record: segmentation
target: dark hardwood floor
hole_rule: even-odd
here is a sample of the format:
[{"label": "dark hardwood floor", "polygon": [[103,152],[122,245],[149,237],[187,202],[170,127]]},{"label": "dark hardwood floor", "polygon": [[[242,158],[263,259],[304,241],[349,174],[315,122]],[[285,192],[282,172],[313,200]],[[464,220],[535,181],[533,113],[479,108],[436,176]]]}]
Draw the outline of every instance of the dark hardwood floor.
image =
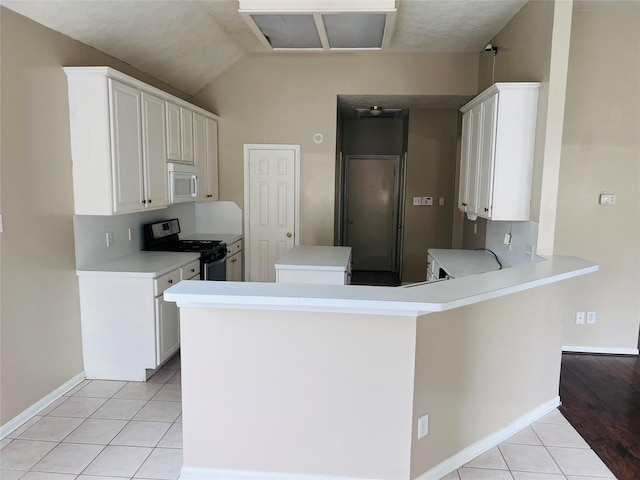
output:
[{"label": "dark hardwood floor", "polygon": [[634,356],[592,355],[584,354],[563,354],[560,385],[561,411],[568,420],[616,476],[620,480],[640,480],[640,357]]}]

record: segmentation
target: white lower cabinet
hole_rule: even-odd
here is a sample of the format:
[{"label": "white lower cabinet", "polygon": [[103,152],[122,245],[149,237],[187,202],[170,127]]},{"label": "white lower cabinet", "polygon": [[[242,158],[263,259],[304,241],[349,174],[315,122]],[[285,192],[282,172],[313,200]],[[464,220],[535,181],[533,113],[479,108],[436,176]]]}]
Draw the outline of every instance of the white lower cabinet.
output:
[{"label": "white lower cabinet", "polygon": [[241,240],[232,243],[227,246],[226,273],[226,280],[231,281],[238,282],[242,281],[243,266]]},{"label": "white lower cabinet", "polygon": [[162,298],[164,297],[160,296],[155,298],[156,312],[155,318],[156,322],[156,360],[158,365],[160,365],[170,358],[178,349],[180,344],[179,327],[179,314],[176,302],[167,302]]},{"label": "white lower cabinet", "polygon": [[180,348],[179,312],[175,303],[163,301],[163,292],[183,279],[199,279],[200,268],[198,259],[157,277],[122,275],[113,272],[109,276],[85,274],[79,276],[83,354],[86,379],[137,381],[146,381],[149,370],[155,370],[164,363]]}]

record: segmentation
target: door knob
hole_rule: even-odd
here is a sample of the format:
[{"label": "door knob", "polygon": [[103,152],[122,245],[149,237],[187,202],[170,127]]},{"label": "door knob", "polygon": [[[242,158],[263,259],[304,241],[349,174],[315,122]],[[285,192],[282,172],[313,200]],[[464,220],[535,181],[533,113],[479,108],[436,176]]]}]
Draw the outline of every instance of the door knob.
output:
[{"label": "door knob", "polygon": [[292,237],[292,233],[291,232],[287,232],[287,237],[291,238]]},{"label": "door knob", "polygon": [[351,219],[349,219],[348,222],[349,224],[353,224],[353,220]]}]

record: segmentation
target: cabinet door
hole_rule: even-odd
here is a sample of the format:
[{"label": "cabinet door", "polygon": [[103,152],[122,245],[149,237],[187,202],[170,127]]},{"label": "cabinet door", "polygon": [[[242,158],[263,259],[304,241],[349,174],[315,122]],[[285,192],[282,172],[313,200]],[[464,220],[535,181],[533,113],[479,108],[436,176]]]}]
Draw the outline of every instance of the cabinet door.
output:
[{"label": "cabinet door", "polygon": [[180,106],[181,128],[181,140],[182,162],[194,164],[194,148],[193,127],[194,129],[193,120],[193,112]]},{"label": "cabinet door", "polygon": [[142,159],[141,110],[141,94],[139,90],[110,79],[110,104],[112,139],[112,165],[114,201],[114,212],[120,213],[143,210],[144,189]]},{"label": "cabinet door", "polygon": [[482,102],[481,121],[482,128],[480,132],[480,151],[478,159],[479,163],[478,168],[478,194],[477,213],[486,218],[491,218],[491,211],[493,194],[494,166],[496,138],[496,124],[498,100],[497,94]]},{"label": "cabinet door", "polygon": [[174,302],[165,302],[161,296],[156,298],[156,356],[157,364],[160,365],[176,352],[180,345],[179,324],[179,317],[177,304]]},{"label": "cabinet door", "polygon": [[463,211],[467,212],[469,203],[470,162],[471,148],[471,137],[472,133],[471,124],[472,113],[470,111],[463,114],[462,121],[462,134],[461,157],[459,191],[458,208]]},{"label": "cabinet door", "polygon": [[226,281],[233,281],[238,282],[242,281],[242,258],[241,253],[238,253],[227,258],[226,263],[226,270],[227,268],[226,277]]},{"label": "cabinet door", "polygon": [[482,145],[481,143],[483,138],[482,133],[482,103],[471,110],[470,127],[469,161],[468,170],[469,179],[468,182],[468,202],[467,212],[474,214],[478,214],[479,173],[480,165],[480,157]]},{"label": "cabinet door", "polygon": [[166,127],[167,131],[166,135],[167,139],[167,159],[173,161],[182,161],[181,146],[181,120],[180,107],[167,101],[166,103]]},{"label": "cabinet door", "polygon": [[217,121],[206,117],[207,144],[206,184],[207,188],[206,196],[209,201],[218,200],[219,196],[218,177],[218,138]]},{"label": "cabinet door", "polygon": [[164,123],[165,115],[165,101],[157,97],[143,92],[142,97],[143,146],[144,185],[146,208],[159,208],[168,206],[168,189],[166,159],[166,136]]},{"label": "cabinet door", "polygon": [[194,163],[198,168],[199,180],[200,178],[197,200],[201,201],[207,199],[207,187],[206,182],[207,174],[207,138],[206,119],[204,116],[194,113],[193,118],[194,157]]}]

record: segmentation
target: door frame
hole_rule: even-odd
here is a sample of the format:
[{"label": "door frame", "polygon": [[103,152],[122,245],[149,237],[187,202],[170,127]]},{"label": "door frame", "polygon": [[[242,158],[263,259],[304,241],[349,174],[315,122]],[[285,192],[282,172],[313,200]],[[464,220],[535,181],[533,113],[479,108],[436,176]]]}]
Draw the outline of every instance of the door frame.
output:
[{"label": "door frame", "polygon": [[244,144],[244,198],[243,212],[244,224],[244,275],[245,281],[251,281],[250,263],[250,242],[251,238],[250,223],[250,187],[249,154],[251,150],[292,150],[294,153],[294,224],[293,228],[294,246],[298,246],[300,241],[300,149],[300,145],[290,144]]},{"label": "door frame", "polygon": [[405,180],[404,182],[406,154],[402,155],[345,155],[343,161],[341,195],[342,199],[341,212],[341,232],[340,245],[347,245],[349,194],[348,196],[349,176],[349,161],[353,159],[393,160],[395,165],[394,192],[394,199],[392,225],[394,232],[392,243],[392,248],[391,271],[401,276],[402,272],[403,240],[404,196]]}]

